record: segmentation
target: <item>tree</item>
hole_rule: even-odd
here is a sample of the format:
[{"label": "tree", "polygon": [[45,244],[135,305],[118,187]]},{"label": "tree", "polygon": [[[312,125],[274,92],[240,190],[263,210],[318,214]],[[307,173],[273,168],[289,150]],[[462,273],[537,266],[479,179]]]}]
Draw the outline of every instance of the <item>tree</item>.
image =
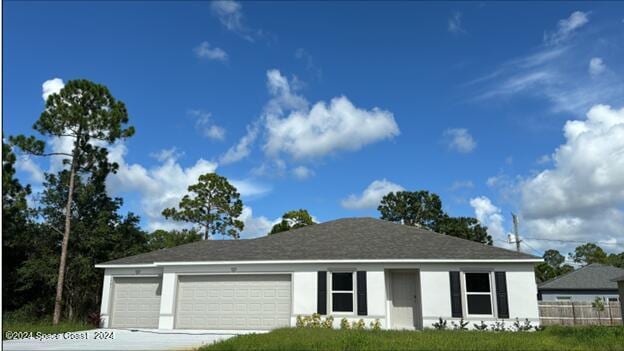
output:
[{"label": "tree", "polygon": [[311,216],[306,209],[302,209],[285,212],[282,217],[282,221],[274,225],[270,232],[268,233],[269,235],[294,229],[299,228],[310,225],[316,224]]},{"label": "tree", "polygon": [[607,260],[608,264],[616,267],[623,268],[624,268],[624,252],[622,252],[618,254],[613,253],[608,256]]},{"label": "tree", "polygon": [[398,192],[391,192],[383,197],[378,208],[381,214],[381,219],[413,226],[421,226],[430,229],[434,229],[435,225],[444,217],[444,212],[442,209],[442,204],[440,198],[437,194],[426,191],[417,191],[413,192],[407,191],[400,191]]},{"label": "tree", "polygon": [[444,216],[435,226],[435,230],[440,233],[478,242],[490,245],[493,245],[492,237],[487,234],[487,227],[480,225],[479,221],[475,218],[467,217],[452,217]]},{"label": "tree", "polygon": [[566,258],[562,255],[561,255],[559,251],[553,249],[549,249],[544,252],[543,256],[544,262],[554,268],[558,268],[564,263],[565,259]]},{"label": "tree", "polygon": [[169,231],[158,229],[149,235],[148,242],[147,241],[148,250],[150,251],[173,247],[201,240],[201,236],[195,229],[187,230],[173,230]]},{"label": "tree", "polygon": [[71,213],[76,175],[82,172],[92,172],[96,167],[104,171],[100,174],[106,174],[109,169],[115,171],[116,165],[108,163],[106,149],[103,145],[113,143],[119,139],[129,137],[134,134],[134,127],[124,127],[128,122],[128,115],[124,104],[114,98],[106,87],[86,80],[72,80],[57,94],[52,94],[47,98],[45,109],[32,127],[44,137],[70,138],[73,142],[72,149],[67,151],[45,152],[45,142],[32,137],[26,137],[22,135],[10,138],[11,142],[19,147],[26,153],[39,156],[64,156],[64,164],[69,164],[68,189],[65,206],[65,219],[58,274],[53,320],[53,324],[58,324],[60,320],[63,296],[64,279],[66,271],[67,250],[71,231]]},{"label": "tree", "polygon": [[540,282],[546,281],[568,273],[574,271],[574,268],[570,265],[564,264],[565,258],[558,250],[550,249],[545,251],[542,257],[543,257],[545,261],[535,266],[535,271],[536,279]]},{"label": "tree", "polygon": [[569,253],[570,257],[574,262],[579,263],[583,265],[588,265],[593,263],[597,263],[606,264],[608,260],[607,255],[602,248],[593,243],[588,243],[576,247],[574,253]]},{"label": "tree", "polygon": [[179,209],[173,208],[164,209],[162,213],[165,218],[170,218],[177,221],[190,222],[200,227],[200,231],[204,233],[204,240],[208,239],[210,235],[220,234],[238,238],[240,232],[244,227],[243,222],[237,219],[242,214],[243,204],[236,188],[229,183],[225,177],[220,176],[215,173],[207,173],[199,177],[198,183],[188,187],[189,194],[185,195],[178,205]]},{"label": "tree", "polygon": [[487,234],[487,227],[481,225],[477,219],[469,217],[451,217],[443,211],[441,199],[437,194],[426,191],[401,191],[396,193],[392,192],[383,197],[378,208],[381,214],[381,219],[413,226],[421,227],[441,233],[482,243],[492,245],[492,240],[491,236]]}]

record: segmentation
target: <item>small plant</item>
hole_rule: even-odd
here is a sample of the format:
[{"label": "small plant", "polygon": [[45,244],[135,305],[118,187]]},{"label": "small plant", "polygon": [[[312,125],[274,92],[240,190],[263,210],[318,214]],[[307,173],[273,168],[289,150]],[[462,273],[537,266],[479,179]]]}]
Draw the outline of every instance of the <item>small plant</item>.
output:
[{"label": "small plant", "polygon": [[468,329],[467,326],[469,323],[469,322],[463,320],[463,318],[462,317],[458,323],[457,323],[454,321],[451,322],[452,325],[454,330],[466,330]]},{"label": "small plant", "polygon": [[598,315],[598,320],[600,326],[601,324],[601,311],[602,313],[605,309],[605,307],[603,299],[599,297],[596,297],[594,301],[592,303],[592,308],[597,311]]},{"label": "small plant", "polygon": [[447,328],[447,321],[439,317],[439,321],[433,324],[434,329],[439,330],[446,330]]},{"label": "small plant", "polygon": [[346,330],[350,329],[350,325],[347,319],[346,318],[342,318],[340,324],[340,329],[345,330]]},{"label": "small plant", "polygon": [[490,329],[493,331],[498,332],[502,332],[507,330],[505,326],[505,322],[504,321],[500,321],[496,320],[494,324],[490,326]]},{"label": "small plant", "polygon": [[101,317],[100,312],[96,311],[95,312],[91,312],[87,317],[87,323],[97,328],[101,327],[102,322],[102,318]]},{"label": "small plant", "polygon": [[332,316],[327,316],[321,323],[321,328],[330,329],[334,328],[333,327],[334,317]]},{"label": "small plant", "polygon": [[532,329],[532,327],[531,322],[527,319],[526,318],[524,322],[520,322],[518,318],[517,317],[514,323],[513,322],[513,327],[515,331],[520,332],[528,331]]},{"label": "small plant", "polygon": [[363,319],[360,319],[360,320],[352,322],[352,326],[351,326],[353,330],[361,330],[365,329],[365,323]]},{"label": "small plant", "polygon": [[480,324],[478,324],[474,323],[473,325],[475,329],[475,330],[480,331],[486,331],[488,327],[488,325],[482,321],[480,321]]},{"label": "small plant", "polygon": [[545,329],[545,327],[540,325],[537,325],[533,326],[534,330],[538,332],[544,331]]},{"label": "small plant", "polygon": [[314,328],[319,328],[321,325],[321,318],[320,314],[316,313],[312,314],[310,322],[309,327]]},{"label": "small plant", "polygon": [[371,321],[369,325],[371,330],[376,331],[382,330],[381,329],[381,324],[379,320],[380,319],[375,319],[375,321]]},{"label": "small plant", "polygon": [[296,319],[296,326],[297,328],[301,328],[305,327],[305,318],[303,316],[299,315],[298,315]]}]

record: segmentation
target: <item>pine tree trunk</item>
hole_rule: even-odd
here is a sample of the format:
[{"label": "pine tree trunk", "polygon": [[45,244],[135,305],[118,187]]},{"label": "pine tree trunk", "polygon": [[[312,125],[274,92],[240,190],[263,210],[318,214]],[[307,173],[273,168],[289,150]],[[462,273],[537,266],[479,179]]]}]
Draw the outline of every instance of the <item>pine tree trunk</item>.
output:
[{"label": "pine tree trunk", "polygon": [[71,207],[73,199],[74,181],[76,170],[75,171],[76,156],[74,152],[71,165],[69,184],[67,204],[66,204],[65,225],[61,251],[57,284],[53,318],[53,325],[57,325],[60,321],[62,306],[62,301],[66,264],[67,253],[71,222]]}]

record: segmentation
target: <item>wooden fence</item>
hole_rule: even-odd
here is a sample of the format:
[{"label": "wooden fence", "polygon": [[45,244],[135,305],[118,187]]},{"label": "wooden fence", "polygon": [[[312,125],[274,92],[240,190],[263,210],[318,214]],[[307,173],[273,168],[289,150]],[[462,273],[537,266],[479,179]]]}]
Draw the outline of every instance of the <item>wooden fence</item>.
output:
[{"label": "wooden fence", "polygon": [[604,311],[598,311],[592,307],[592,302],[556,301],[539,301],[539,312],[541,325],[623,325],[620,306],[620,302],[604,302]]}]

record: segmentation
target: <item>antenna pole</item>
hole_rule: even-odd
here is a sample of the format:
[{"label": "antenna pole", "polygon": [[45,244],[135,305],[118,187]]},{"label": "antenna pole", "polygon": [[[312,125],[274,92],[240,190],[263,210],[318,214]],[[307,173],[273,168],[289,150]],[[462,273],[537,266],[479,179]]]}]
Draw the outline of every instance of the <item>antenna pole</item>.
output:
[{"label": "antenna pole", "polygon": [[515,239],[516,248],[517,252],[520,252],[520,246],[521,240],[519,239],[518,224],[518,219],[516,215],[512,213],[512,217],[514,229],[514,233]]}]

